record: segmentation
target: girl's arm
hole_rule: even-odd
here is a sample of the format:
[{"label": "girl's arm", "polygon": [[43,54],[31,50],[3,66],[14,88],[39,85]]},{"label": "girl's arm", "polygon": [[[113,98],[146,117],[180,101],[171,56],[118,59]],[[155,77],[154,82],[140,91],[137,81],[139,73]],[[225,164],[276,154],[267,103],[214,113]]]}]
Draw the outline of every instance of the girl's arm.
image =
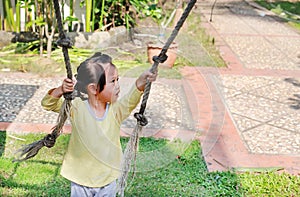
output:
[{"label": "girl's arm", "polygon": [[74,83],[73,81],[67,78],[65,80],[64,78],[62,85],[56,88],[49,90],[42,100],[41,103],[42,106],[45,110],[50,111],[59,112],[61,108],[62,102],[63,104],[63,99],[61,98],[64,93],[71,92],[73,91]]},{"label": "girl's arm", "polygon": [[140,100],[142,94],[145,88],[148,79],[151,82],[155,81],[158,73],[154,73],[154,74],[147,70],[143,73],[140,76],[136,81],[135,84],[126,95],[124,95],[114,107],[115,107],[114,112],[115,110],[115,119],[120,123],[129,116],[131,112],[135,109]]}]

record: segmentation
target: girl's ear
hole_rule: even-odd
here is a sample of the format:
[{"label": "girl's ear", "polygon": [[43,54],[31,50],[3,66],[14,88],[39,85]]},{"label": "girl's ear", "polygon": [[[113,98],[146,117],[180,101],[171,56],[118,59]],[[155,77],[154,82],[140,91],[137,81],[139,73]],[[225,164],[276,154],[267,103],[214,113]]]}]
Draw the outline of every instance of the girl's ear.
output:
[{"label": "girl's ear", "polygon": [[88,92],[90,92],[92,94],[96,95],[97,93],[97,85],[93,83],[92,83],[88,85],[87,88]]}]

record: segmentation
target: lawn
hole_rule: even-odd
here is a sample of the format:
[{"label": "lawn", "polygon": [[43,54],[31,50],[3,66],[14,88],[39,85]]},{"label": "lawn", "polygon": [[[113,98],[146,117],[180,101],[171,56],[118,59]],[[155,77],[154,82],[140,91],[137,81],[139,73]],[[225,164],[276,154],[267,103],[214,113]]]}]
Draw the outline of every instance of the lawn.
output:
[{"label": "lawn", "polygon": [[283,19],[285,20],[292,26],[300,31],[300,2],[298,1],[278,1],[260,0],[256,0],[255,2],[273,12],[278,16]]},{"label": "lawn", "polygon": [[[184,143],[177,140],[171,141],[162,139],[146,138],[141,138],[139,150],[139,154],[149,155],[149,157],[138,157],[137,166],[137,172],[134,178],[129,178],[125,196],[231,196],[300,196],[300,177],[272,171],[259,173],[255,172],[237,173],[233,171],[221,172],[208,172],[204,161],[201,154],[201,148],[198,141],[193,141],[190,143]],[[60,176],[60,168],[62,160],[69,138],[68,133],[59,137],[57,143],[53,149],[42,149],[40,153],[34,158],[25,162],[17,163],[12,162],[15,150],[25,143],[29,143],[43,137],[43,134],[35,134],[19,135],[7,133],[3,131],[0,134],[0,196],[69,196],[70,186],[69,181]],[[122,145],[125,145],[128,139],[122,138]]]}]

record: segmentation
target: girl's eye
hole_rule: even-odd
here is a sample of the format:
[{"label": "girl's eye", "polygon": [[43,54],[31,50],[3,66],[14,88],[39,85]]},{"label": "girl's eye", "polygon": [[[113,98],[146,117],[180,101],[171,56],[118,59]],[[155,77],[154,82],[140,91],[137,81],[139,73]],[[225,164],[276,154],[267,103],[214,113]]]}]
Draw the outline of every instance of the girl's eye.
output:
[{"label": "girl's eye", "polygon": [[117,78],[112,80],[111,82],[114,83],[117,81],[119,81],[119,77]]}]

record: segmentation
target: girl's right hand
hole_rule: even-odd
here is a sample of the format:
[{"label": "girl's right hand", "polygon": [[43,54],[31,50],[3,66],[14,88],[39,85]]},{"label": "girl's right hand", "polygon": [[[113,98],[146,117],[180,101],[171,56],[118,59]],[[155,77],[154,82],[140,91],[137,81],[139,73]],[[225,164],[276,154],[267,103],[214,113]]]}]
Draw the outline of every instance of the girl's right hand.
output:
[{"label": "girl's right hand", "polygon": [[50,96],[51,95],[54,97],[59,98],[65,93],[72,92],[74,90],[74,86],[76,82],[76,80],[72,80],[68,78],[65,78],[62,83],[62,85],[54,89],[50,92]]},{"label": "girl's right hand", "polygon": [[68,78],[65,78],[63,81],[63,82],[61,86],[61,88],[62,94],[70,92],[73,92],[75,83],[76,82]]},{"label": "girl's right hand", "polygon": [[153,72],[155,73],[150,72],[150,70],[146,70],[146,71],[142,73],[138,79],[136,81],[136,86],[140,91],[144,91],[146,83],[148,82],[146,81],[153,82],[156,80],[157,76],[157,71]]}]

